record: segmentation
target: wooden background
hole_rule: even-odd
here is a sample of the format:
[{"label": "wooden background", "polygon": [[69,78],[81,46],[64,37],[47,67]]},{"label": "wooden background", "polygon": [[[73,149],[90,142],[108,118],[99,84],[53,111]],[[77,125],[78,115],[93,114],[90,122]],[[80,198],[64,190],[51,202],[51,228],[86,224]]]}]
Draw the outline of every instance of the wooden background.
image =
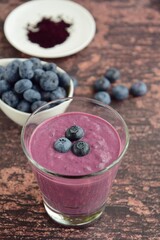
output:
[{"label": "wooden background", "polygon": [[[15,239],[20,240],[34,240],[38,239],[47,240],[123,240],[160,240],[160,205],[160,0],[142,0],[138,1],[134,0],[84,0],[76,0],[76,2],[88,9],[93,15],[96,21],[97,31],[94,39],[89,46],[80,52],[70,57],[49,60],[54,62],[78,79],[79,85],[76,89],[75,95],[93,97],[93,92],[92,87],[95,80],[105,73],[107,68],[112,67],[117,67],[121,72],[121,78],[118,83],[122,83],[129,87],[136,79],[142,80],[147,83],[149,91],[146,96],[138,98],[130,98],[122,102],[112,102],[111,106],[118,110],[127,122],[131,138],[130,145],[127,153],[124,158],[113,187],[105,212],[99,220],[87,228],[80,229],[70,228],[65,228],[53,222],[47,215],[44,209],[38,187],[32,172],[22,151],[20,143],[20,136],[21,128],[8,119],[1,111],[0,114],[0,239],[11,240]],[[23,57],[30,57],[18,51],[11,46],[6,39],[3,32],[3,25],[6,17],[15,7],[27,1],[17,0],[0,0],[0,58]],[[14,32],[18,32],[17,28]]]}]

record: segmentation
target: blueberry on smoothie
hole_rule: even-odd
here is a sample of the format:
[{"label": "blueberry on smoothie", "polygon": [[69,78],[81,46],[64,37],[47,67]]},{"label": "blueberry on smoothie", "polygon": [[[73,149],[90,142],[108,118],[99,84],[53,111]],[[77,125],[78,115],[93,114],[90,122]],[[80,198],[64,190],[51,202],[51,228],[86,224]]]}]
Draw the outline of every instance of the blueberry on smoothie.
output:
[{"label": "blueberry on smoothie", "polygon": [[117,81],[120,77],[120,71],[118,69],[114,68],[111,68],[107,70],[105,74],[105,77],[111,82],[109,83],[113,83]]},{"label": "blueberry on smoothie", "polygon": [[148,91],[147,86],[144,82],[140,81],[139,81],[135,83],[131,86],[130,91],[130,93],[131,95],[136,97],[145,95],[147,92]]},{"label": "blueberry on smoothie", "polygon": [[79,126],[73,125],[75,126],[72,126],[66,130],[65,135],[65,137],[71,140],[71,141],[75,141],[81,139],[84,135],[84,130]]},{"label": "blueberry on smoothie", "polygon": [[71,148],[72,144],[70,140],[64,137],[62,137],[58,139],[54,144],[54,149],[57,151],[61,153],[64,153],[68,152]]},{"label": "blueberry on smoothie", "polygon": [[75,155],[80,157],[84,156],[88,154],[90,150],[90,147],[88,143],[83,141],[78,141],[74,143],[72,147],[72,151]]}]

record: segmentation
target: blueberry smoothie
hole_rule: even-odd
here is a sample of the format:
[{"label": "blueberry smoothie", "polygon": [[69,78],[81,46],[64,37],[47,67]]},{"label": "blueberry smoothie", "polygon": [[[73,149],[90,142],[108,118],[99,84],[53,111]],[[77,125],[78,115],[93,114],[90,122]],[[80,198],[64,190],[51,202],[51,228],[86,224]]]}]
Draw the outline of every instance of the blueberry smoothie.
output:
[{"label": "blueberry smoothie", "polygon": [[[45,205],[50,209],[56,212],[75,217],[89,214],[93,214],[100,210],[104,207],[110,189],[118,169],[119,164],[116,165],[109,170],[97,175],[97,173],[104,169],[115,161],[119,156],[121,152],[121,142],[117,131],[110,123],[99,117],[90,114],[79,112],[68,112],[48,119],[35,128],[28,144],[29,151],[31,156],[38,164],[46,169],[56,174],[54,175],[46,174],[37,168],[33,168],[38,180],[39,186],[42,192]],[[60,148],[62,144],[64,148]]]}]

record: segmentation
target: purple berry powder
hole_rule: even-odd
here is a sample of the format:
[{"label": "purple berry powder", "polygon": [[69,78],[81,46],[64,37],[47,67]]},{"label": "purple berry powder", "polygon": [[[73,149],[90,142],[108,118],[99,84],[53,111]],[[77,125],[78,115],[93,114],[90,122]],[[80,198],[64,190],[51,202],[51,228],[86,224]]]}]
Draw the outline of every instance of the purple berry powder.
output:
[{"label": "purple berry powder", "polygon": [[68,31],[68,28],[73,24],[65,22],[64,20],[59,18],[59,21],[55,21],[50,18],[45,18],[44,16],[38,23],[34,25],[28,24],[27,29],[27,34],[28,38],[31,42],[39,44],[41,47],[46,48],[51,48],[59,44],[61,44],[68,38],[70,34]]}]

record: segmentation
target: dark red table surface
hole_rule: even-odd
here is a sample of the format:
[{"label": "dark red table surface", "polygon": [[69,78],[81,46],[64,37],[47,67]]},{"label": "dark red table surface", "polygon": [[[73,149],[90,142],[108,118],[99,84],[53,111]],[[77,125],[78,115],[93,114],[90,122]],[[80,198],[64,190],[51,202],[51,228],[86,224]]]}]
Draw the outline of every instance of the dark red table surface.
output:
[{"label": "dark red table surface", "polygon": [[[33,174],[21,149],[20,138],[21,128],[10,120],[0,111],[0,239],[19,239],[34,240],[38,239],[73,240],[134,240],[132,239],[156,240],[160,240],[160,2],[157,0],[143,0],[139,1],[133,0],[124,1],[116,0],[112,1],[106,0],[76,0],[76,2],[87,8],[93,15],[95,19],[97,28],[96,34],[94,39],[88,47],[75,55],[64,58],[47,60],[57,64],[78,79],[79,85],[76,89],[75,95],[93,97],[93,82],[98,78],[103,75],[107,68],[112,67],[117,67],[121,72],[121,78],[117,84],[120,83],[129,87],[136,79],[142,80],[146,82],[149,89],[148,94],[143,97],[137,98],[130,98],[122,102],[112,102],[111,105],[121,113],[128,125],[131,139],[128,151],[124,158],[112,189],[105,212],[99,220],[86,228],[81,229],[73,228],[65,228],[53,222],[45,212],[39,190]],[[17,0],[0,0],[0,58],[30,57],[20,52],[11,46],[6,39],[3,32],[3,25],[6,17],[15,7],[27,1]]]}]

